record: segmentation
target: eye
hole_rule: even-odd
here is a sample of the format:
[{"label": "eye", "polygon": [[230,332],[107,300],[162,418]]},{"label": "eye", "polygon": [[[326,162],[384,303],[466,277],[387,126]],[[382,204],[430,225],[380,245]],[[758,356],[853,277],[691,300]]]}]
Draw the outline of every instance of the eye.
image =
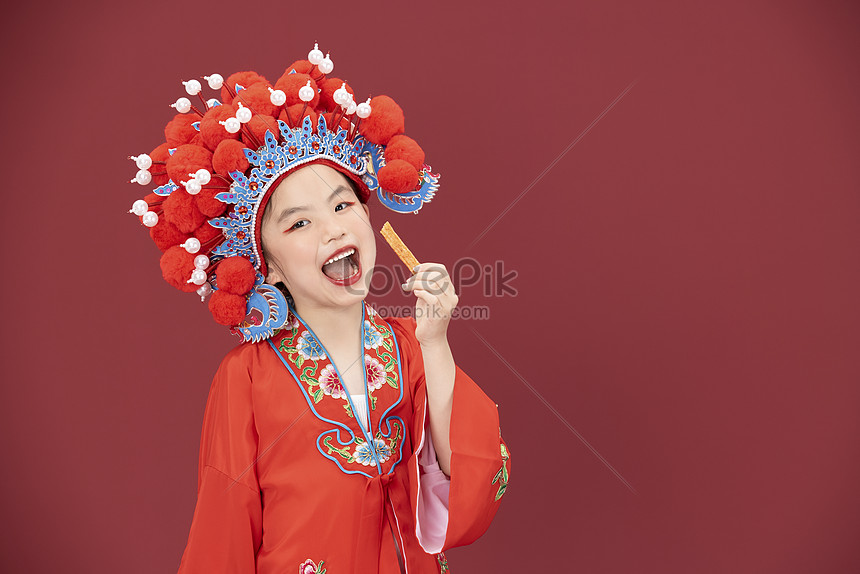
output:
[{"label": "eye", "polygon": [[296,229],[298,229],[306,226],[310,222],[307,220],[299,220],[290,228],[291,230]]},{"label": "eye", "polygon": [[351,202],[347,202],[345,201],[340,203],[335,207],[335,212],[337,212],[347,208],[351,206],[355,203]]}]

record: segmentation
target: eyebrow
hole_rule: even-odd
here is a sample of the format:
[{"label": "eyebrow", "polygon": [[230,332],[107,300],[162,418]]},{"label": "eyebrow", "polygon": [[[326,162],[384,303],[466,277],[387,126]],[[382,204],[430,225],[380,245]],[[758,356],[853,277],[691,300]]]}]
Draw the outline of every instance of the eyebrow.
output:
[{"label": "eyebrow", "polygon": [[[308,210],[310,209],[307,205],[296,206],[288,208],[282,211],[278,219],[278,223],[280,223],[295,213]],[[348,192],[352,190],[343,185],[339,185],[338,187],[333,189],[332,193],[325,202],[329,203],[343,192]]]}]

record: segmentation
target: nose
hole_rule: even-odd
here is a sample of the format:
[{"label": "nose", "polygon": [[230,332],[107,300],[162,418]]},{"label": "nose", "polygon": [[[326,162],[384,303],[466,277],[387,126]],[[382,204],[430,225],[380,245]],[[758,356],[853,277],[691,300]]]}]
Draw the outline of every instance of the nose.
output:
[{"label": "nose", "polygon": [[334,241],[342,237],[346,234],[346,229],[341,218],[329,214],[322,223],[323,237],[324,242]]}]

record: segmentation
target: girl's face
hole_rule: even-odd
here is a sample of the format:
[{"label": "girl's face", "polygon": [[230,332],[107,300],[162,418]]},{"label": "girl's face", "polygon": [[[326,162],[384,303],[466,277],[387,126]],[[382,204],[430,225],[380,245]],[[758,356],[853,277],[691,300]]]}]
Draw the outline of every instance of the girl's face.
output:
[{"label": "girl's face", "polygon": [[297,308],[310,307],[340,307],[352,305],[364,299],[369,291],[376,254],[374,232],[370,223],[368,207],[359,201],[348,179],[335,169],[324,165],[310,165],[299,169],[287,176],[274,191],[263,215],[261,237],[268,270],[267,283],[274,284],[282,281],[291,294]]}]

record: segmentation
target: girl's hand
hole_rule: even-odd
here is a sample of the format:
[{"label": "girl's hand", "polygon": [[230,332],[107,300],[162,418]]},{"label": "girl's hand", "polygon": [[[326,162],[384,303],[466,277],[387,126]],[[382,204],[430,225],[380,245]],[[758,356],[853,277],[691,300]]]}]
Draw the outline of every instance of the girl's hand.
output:
[{"label": "girl's hand", "polygon": [[453,309],[458,305],[458,297],[454,289],[453,283],[444,265],[436,263],[421,263],[415,269],[415,274],[411,276],[403,286],[404,291],[412,291],[417,297],[415,312],[415,317],[417,325],[415,335],[422,347],[430,346],[441,343],[447,343],[447,329]]}]

